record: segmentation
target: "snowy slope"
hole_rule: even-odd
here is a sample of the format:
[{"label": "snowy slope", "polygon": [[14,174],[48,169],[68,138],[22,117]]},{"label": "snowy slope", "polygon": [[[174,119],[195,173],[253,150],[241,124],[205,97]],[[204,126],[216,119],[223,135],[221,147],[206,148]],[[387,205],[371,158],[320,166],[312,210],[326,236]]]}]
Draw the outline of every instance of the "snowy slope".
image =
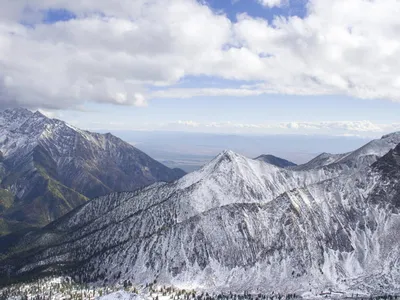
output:
[{"label": "snowy slope", "polygon": [[124,291],[119,291],[101,297],[97,297],[96,300],[143,300],[144,298],[136,294],[129,293]]},{"label": "snowy slope", "polygon": [[292,167],[292,169],[297,170],[309,170],[313,169],[322,168],[330,165],[333,164],[341,158],[347,155],[347,153],[345,154],[336,154],[326,153],[322,153],[305,164],[304,164]]},{"label": "snowy slope", "polygon": [[128,279],[137,284],[156,281],[160,284],[170,284],[187,289],[195,288],[207,290],[300,293],[330,290],[361,293],[400,293],[400,200],[400,145],[369,166],[360,166],[359,162],[370,163],[365,157],[379,154],[379,144],[385,149],[392,145],[392,138],[385,137],[383,143],[373,143],[347,158],[344,168],[317,168],[306,171],[282,169],[264,162],[248,159],[231,151],[224,151],[200,170],[189,174],[173,183],[158,183],[134,192],[115,193],[92,200],[41,230],[26,235],[13,246],[15,252],[0,263],[0,275],[7,273],[16,278],[31,273],[35,274],[50,271],[58,274],[63,271],[70,275],[76,275],[88,282],[111,283]]}]

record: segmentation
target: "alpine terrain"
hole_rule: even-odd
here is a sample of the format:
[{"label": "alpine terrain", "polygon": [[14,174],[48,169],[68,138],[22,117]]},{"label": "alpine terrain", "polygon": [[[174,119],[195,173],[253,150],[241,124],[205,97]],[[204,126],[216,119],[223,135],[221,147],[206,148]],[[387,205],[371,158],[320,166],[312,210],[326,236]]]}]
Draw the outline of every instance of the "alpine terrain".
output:
[{"label": "alpine terrain", "polygon": [[38,111],[34,113],[25,109],[8,109],[0,112],[0,234],[31,226],[43,226],[63,215],[91,198],[118,191],[133,190],[160,181],[170,182],[184,175],[184,172],[178,169],[170,169],[145,154],[131,145],[110,134],[99,134],[81,130],[62,121],[46,117]]},{"label": "alpine terrain", "polygon": [[394,133],[373,141],[356,151],[341,155],[323,155],[304,165],[291,169],[283,169],[261,161],[249,159],[230,151],[224,151],[200,170],[189,174],[172,183],[157,183],[134,192],[113,193],[89,201],[39,231],[29,233],[18,240],[10,241],[4,238],[0,242],[7,243],[9,249],[1,263],[1,272],[17,279],[25,275],[65,274],[72,275],[86,282],[114,283],[124,280],[140,283],[158,282],[185,288],[199,288],[209,290],[304,292],[331,289],[339,291],[359,291],[378,293],[400,291],[400,242],[398,235],[400,226],[400,133]]}]

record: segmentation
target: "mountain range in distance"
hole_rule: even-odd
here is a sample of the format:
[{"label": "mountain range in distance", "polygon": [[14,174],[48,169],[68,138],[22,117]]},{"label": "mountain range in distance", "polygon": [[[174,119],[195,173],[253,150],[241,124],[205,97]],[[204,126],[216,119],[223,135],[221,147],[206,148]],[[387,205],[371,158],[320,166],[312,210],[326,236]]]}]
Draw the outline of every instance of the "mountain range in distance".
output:
[{"label": "mountain range in distance", "polygon": [[114,284],[126,280],[139,285],[153,282],[184,288],[194,288],[207,291],[264,292],[315,294],[323,290],[332,290],[349,294],[358,293],[368,295],[400,292],[400,242],[398,236],[400,225],[400,133],[393,133],[372,141],[354,151],[341,154],[324,153],[304,165],[279,167],[260,159],[250,159],[229,150],[224,151],[200,169],[170,183],[158,182],[136,191],[112,193],[86,202],[42,229],[9,239],[5,237],[0,239],[3,255],[0,264],[0,277],[16,280],[32,276],[67,275],[86,283],[101,284]]},{"label": "mountain range in distance", "polygon": [[[251,134],[205,133],[170,131],[146,131],[124,130],[110,130],[113,134],[132,144],[167,166],[173,168],[181,168],[187,172],[191,172],[199,169],[211,160],[223,150],[228,149],[246,156],[247,157],[257,157],[261,154],[271,154],[275,156],[283,158],[297,164],[304,164],[323,152],[340,153],[346,153],[358,148],[370,141],[373,137],[347,136],[309,135],[293,134],[274,134],[256,135]],[[104,130],[98,129],[106,134],[110,129]]]}]

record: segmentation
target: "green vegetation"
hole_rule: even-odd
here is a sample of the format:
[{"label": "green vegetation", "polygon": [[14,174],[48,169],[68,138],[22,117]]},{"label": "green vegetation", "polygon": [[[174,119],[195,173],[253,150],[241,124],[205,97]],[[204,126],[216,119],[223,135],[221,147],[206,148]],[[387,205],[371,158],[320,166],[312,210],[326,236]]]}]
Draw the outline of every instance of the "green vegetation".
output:
[{"label": "green vegetation", "polygon": [[[28,207],[31,207],[31,212],[35,212],[35,214],[28,218],[31,224],[37,226],[44,226],[55,219],[60,217],[79,205],[89,200],[88,198],[55,180],[46,176],[45,181],[44,190],[42,191],[40,196],[36,197]],[[26,211],[27,215],[29,215],[30,211]],[[36,223],[31,223],[36,220]]]},{"label": "green vegetation", "polygon": [[[23,199],[15,201],[15,197],[12,193],[5,189],[0,189],[0,235],[4,235],[13,232],[31,227],[39,227],[47,225],[50,222],[60,217],[88,200],[88,198],[74,190],[64,185],[49,175],[53,172],[47,170],[42,164],[36,162],[35,165],[36,172],[31,179],[34,183],[31,189]],[[8,175],[3,183],[4,186],[14,184],[18,181],[20,174],[14,173]]]},{"label": "green vegetation", "polygon": [[14,196],[11,192],[5,189],[0,188],[0,212],[4,211],[6,209],[10,208],[14,202],[15,197]]},{"label": "green vegetation", "polygon": [[8,234],[10,231],[9,225],[7,221],[3,219],[0,218],[0,234],[3,235]]},{"label": "green vegetation", "polygon": [[73,195],[72,199],[73,198],[75,198],[80,202],[84,202],[88,200],[88,198],[87,197],[68,187],[64,185],[58,181],[52,178],[46,171],[46,169],[39,164],[35,164],[35,166],[39,174],[48,181],[47,186],[47,190],[45,194],[49,193],[52,197],[64,200],[65,204],[71,209],[76,206],[71,206],[71,205],[66,198],[71,198],[68,196]]},{"label": "green vegetation", "polygon": [[12,232],[18,232],[25,231],[29,229],[35,228],[35,226],[33,226],[30,224],[24,222],[20,222],[11,220],[3,219],[5,218],[0,217],[0,235],[4,235],[8,234]]}]

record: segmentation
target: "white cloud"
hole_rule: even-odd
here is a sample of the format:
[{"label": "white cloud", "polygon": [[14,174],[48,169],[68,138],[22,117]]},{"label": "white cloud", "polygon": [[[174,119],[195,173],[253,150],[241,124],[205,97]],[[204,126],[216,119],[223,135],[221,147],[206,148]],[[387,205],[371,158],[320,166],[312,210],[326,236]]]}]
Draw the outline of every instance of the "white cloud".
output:
[{"label": "white cloud", "polygon": [[[232,89],[226,88],[168,88],[151,93],[152,98],[188,98],[196,96],[231,96],[242,97],[246,96],[259,95],[264,93],[264,91],[260,89],[236,88],[230,88]],[[269,93],[276,93],[273,91],[269,91]]]},{"label": "white cloud", "polygon": [[75,106],[87,101],[143,106],[147,103],[147,86],[156,85],[167,85],[176,82],[192,70],[192,74],[204,72],[197,67],[204,61],[209,60],[208,55],[221,50],[224,43],[230,39],[231,31],[230,21],[223,16],[215,15],[208,7],[193,0],[153,1],[136,1],[120,0],[116,5],[104,0],[68,1],[30,1],[28,6],[36,9],[38,14],[40,10],[52,8],[66,8],[78,15],[77,19],[51,24],[38,24],[33,27],[26,27],[18,23],[24,16],[24,5],[29,1],[7,2],[2,10],[11,13],[0,21],[0,90],[1,100],[26,106],[51,108]]},{"label": "white cloud", "polygon": [[310,0],[309,5],[309,14],[304,20],[297,17],[276,19],[272,25],[261,19],[256,19],[243,15],[235,26],[235,31],[243,46],[260,55],[267,55],[262,61],[268,66],[264,74],[269,85],[281,91],[289,90],[293,92],[305,90],[310,93],[314,91],[332,94],[345,94],[363,98],[382,98],[400,101],[397,90],[399,75],[399,62],[396,58],[400,53],[400,41],[395,32],[400,24],[400,20],[393,17],[393,11],[400,11],[400,2],[393,0],[374,1],[356,0],[351,1],[341,0],[326,1],[320,0]]},{"label": "white cloud", "polygon": [[[184,98],[202,95],[211,96],[231,95],[244,96],[274,93],[301,95],[340,94],[363,98],[375,98],[400,101],[400,39],[398,33],[400,22],[396,12],[400,12],[400,2],[396,0],[369,1],[365,0],[309,0],[307,16],[303,19],[296,17],[283,18],[277,17],[272,24],[263,19],[242,14],[234,24],[224,15],[215,13],[208,7],[194,0],[118,0],[118,4],[104,0],[69,1],[65,0],[22,0],[3,3],[0,15],[0,105],[22,105],[34,108],[38,107],[47,109],[76,107],[86,102],[113,103],[124,105],[145,106],[152,97],[177,97]],[[199,75],[217,77],[226,79],[263,82],[256,85],[240,86],[227,89],[212,87],[182,89],[175,85],[184,77]],[[77,19],[51,24],[40,24],[43,11],[50,9],[64,8],[77,15]],[[283,1],[271,0],[259,0],[266,6],[282,5]],[[32,27],[21,26],[21,21],[28,23],[39,23]],[[153,85],[159,87],[156,92],[152,92]]]},{"label": "white cloud", "polygon": [[58,114],[56,112],[52,111],[45,110],[43,109],[39,109],[39,112],[46,116],[46,117],[51,118],[57,118],[58,116]]},{"label": "white cloud", "polygon": [[282,5],[283,3],[283,1],[281,0],[258,0],[259,3],[264,6],[271,7],[278,6],[278,7]]},{"label": "white cloud", "polygon": [[192,120],[188,121],[183,121],[178,121],[165,124],[161,124],[161,128],[169,130],[192,130],[200,132],[229,132],[252,133],[269,134],[267,133],[282,134],[290,134],[294,133],[305,134],[350,135],[367,136],[378,136],[383,134],[400,130],[400,124],[396,123],[380,124],[374,123],[370,121],[341,121],[319,122],[289,122],[267,123],[262,123],[254,124],[250,123],[220,122],[211,122],[205,123],[197,122]]},{"label": "white cloud", "polygon": [[196,122],[192,121],[183,121],[179,120],[176,124],[190,127],[198,127],[200,124]]},{"label": "white cloud", "polygon": [[143,95],[139,93],[135,93],[134,96],[135,101],[134,104],[136,106],[142,107],[147,106],[147,102],[145,97]]}]

